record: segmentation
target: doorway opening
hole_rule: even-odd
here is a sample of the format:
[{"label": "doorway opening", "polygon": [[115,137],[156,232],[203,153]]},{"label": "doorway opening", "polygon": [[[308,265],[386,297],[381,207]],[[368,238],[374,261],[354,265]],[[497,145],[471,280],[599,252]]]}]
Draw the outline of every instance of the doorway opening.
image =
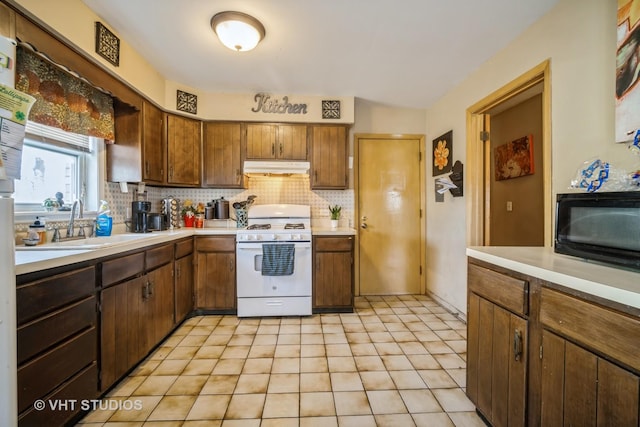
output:
[{"label": "doorway opening", "polygon": [[[467,195],[467,246],[506,245],[551,246],[552,240],[551,144],[549,60],[547,60],[503,87],[494,92],[467,109],[467,158]],[[531,175],[502,181],[496,179],[496,165],[494,154],[497,146],[513,140],[515,135],[531,137],[532,132],[536,132],[532,157],[534,168]],[[516,201],[512,199],[526,193],[538,193],[529,200]],[[533,107],[534,111],[531,119],[520,119],[520,127],[511,125],[518,122],[517,115],[530,114]],[[492,135],[492,118],[496,119],[498,134]],[[505,218],[512,222],[512,226],[506,227]],[[539,121],[539,126],[530,127],[534,121]],[[500,224],[501,231],[495,225]]]}]

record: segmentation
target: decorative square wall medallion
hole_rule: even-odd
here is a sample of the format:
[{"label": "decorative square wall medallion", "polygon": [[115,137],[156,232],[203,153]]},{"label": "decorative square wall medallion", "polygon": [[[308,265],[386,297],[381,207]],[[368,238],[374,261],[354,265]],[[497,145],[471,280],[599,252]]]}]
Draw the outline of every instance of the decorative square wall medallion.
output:
[{"label": "decorative square wall medallion", "polygon": [[176,110],[186,112],[193,114],[197,114],[197,95],[189,93],[179,90],[177,90],[177,105]]},{"label": "decorative square wall medallion", "polygon": [[322,100],[322,119],[340,119],[340,100]]},{"label": "decorative square wall medallion", "polygon": [[114,65],[119,67],[119,58],[120,40],[108,29],[100,22],[95,22],[95,52]]}]

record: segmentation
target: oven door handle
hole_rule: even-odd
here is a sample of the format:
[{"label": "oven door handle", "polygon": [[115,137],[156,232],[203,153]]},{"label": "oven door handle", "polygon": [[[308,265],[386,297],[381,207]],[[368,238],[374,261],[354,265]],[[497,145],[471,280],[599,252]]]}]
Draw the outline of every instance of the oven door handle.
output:
[{"label": "oven door handle", "polygon": [[[262,252],[262,244],[258,244],[257,246],[238,246],[237,250],[242,251],[251,251]],[[310,243],[309,245],[302,245],[298,246],[298,245],[295,246],[295,250],[302,250],[311,249]]]}]

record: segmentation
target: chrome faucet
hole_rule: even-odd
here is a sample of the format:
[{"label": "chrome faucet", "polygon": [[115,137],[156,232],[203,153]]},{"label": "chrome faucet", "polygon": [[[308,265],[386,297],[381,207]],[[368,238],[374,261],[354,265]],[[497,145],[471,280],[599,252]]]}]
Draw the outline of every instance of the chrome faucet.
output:
[{"label": "chrome faucet", "polygon": [[76,211],[78,212],[77,216],[79,220],[83,218],[83,202],[77,198],[73,203],[70,215],[70,218],[66,233],[66,238],[73,237],[74,231],[74,220],[76,215]]}]

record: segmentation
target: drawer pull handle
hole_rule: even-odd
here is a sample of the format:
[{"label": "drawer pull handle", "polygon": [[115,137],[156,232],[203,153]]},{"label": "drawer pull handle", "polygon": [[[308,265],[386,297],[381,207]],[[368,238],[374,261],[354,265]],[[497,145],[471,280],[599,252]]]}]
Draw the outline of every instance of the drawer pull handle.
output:
[{"label": "drawer pull handle", "polygon": [[523,350],[522,335],[520,331],[519,330],[515,330],[514,335],[514,357],[515,361],[520,361],[522,354]]}]

